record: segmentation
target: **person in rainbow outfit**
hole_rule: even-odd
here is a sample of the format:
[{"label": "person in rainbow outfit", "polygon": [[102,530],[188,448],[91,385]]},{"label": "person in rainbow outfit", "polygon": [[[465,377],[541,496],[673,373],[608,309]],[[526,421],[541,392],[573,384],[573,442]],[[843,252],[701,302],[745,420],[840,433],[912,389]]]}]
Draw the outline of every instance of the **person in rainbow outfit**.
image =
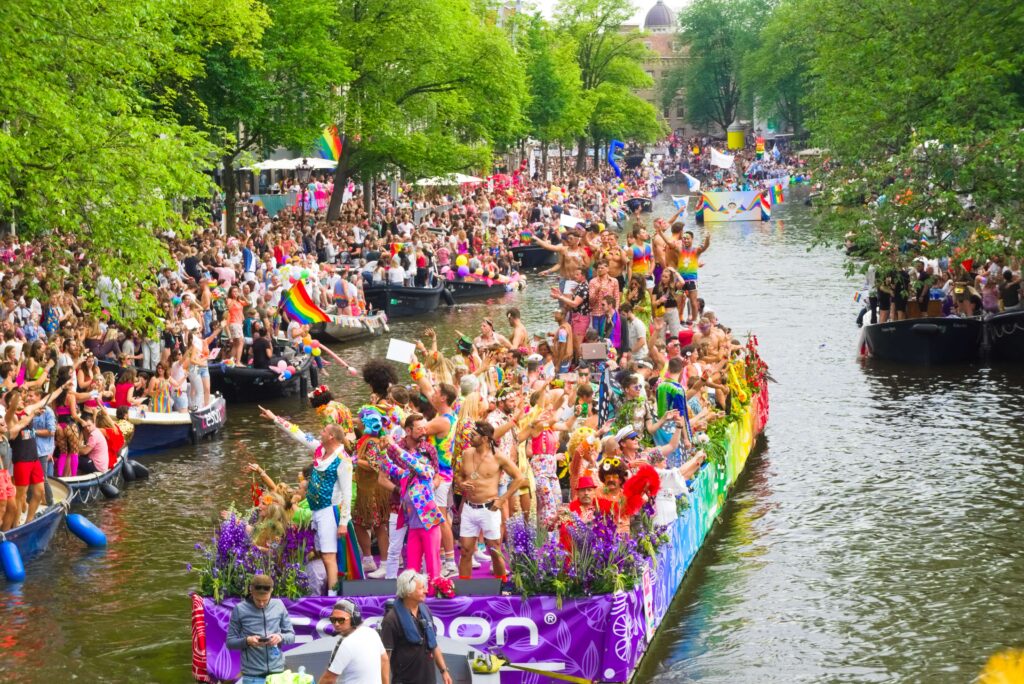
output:
[{"label": "person in rainbow outfit", "polygon": [[355,533],[351,520],[353,463],[344,446],[345,433],[339,424],[329,423],[323,427],[318,438],[261,406],[259,410],[262,416],[270,420],[292,438],[313,453],[313,467],[307,486],[306,498],[312,513],[312,526],[316,534],[315,540],[316,548],[320,551],[327,575],[328,596],[335,596],[339,574],[338,537],[345,538],[345,570],[348,579],[362,579],[358,550],[354,543]]},{"label": "person in rainbow outfit", "polygon": [[391,505],[391,492],[379,483],[385,457],[385,445],[384,438],[388,429],[388,418],[384,411],[376,405],[365,405],[360,408],[359,419],[363,430],[355,446],[356,462],[355,478],[357,491],[353,517],[358,542],[363,554],[362,569],[372,576],[379,570],[371,554],[371,533],[376,534],[381,551],[388,549],[389,538],[388,523]]}]

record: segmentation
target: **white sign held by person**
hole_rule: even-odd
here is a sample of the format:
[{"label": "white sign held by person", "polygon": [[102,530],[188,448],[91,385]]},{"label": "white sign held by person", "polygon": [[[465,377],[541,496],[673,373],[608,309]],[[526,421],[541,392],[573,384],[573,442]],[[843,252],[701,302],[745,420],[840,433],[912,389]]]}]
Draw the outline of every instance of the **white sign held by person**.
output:
[{"label": "white sign held by person", "polygon": [[406,364],[410,364],[416,348],[414,344],[400,339],[392,338],[389,342],[386,359]]}]

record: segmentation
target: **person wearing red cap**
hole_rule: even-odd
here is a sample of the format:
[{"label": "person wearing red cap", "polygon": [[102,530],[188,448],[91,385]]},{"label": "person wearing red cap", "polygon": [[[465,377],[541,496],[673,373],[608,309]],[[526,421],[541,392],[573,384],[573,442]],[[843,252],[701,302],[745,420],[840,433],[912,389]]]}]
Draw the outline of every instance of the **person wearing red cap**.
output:
[{"label": "person wearing red cap", "polygon": [[582,475],[579,479],[577,485],[577,496],[568,505],[570,512],[577,514],[583,521],[588,523],[592,521],[597,511],[597,507],[594,495],[598,486],[591,477],[587,475]]}]

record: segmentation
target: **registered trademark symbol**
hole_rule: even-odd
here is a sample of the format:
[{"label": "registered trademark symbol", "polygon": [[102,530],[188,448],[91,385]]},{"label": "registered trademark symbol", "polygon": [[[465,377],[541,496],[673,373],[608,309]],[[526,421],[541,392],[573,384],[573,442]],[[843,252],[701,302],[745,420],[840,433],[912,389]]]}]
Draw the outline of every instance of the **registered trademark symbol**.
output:
[{"label": "registered trademark symbol", "polygon": [[547,612],[544,617],[544,622],[548,625],[554,624],[557,620],[557,616],[552,612]]}]

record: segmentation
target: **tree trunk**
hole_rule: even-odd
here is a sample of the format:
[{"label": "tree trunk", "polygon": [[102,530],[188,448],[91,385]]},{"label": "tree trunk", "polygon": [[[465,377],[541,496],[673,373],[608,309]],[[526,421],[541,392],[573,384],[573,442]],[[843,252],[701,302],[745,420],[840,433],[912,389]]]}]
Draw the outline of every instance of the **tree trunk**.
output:
[{"label": "tree trunk", "polygon": [[352,145],[346,136],[342,136],[342,152],[334,176],[334,190],[331,196],[327,214],[328,222],[338,220],[340,214],[343,195],[351,174],[350,169],[353,152]]},{"label": "tree trunk", "polygon": [[599,141],[596,137],[594,140],[594,150],[593,155],[594,169],[596,170],[600,168],[599,163],[600,145]]},{"label": "tree trunk", "polygon": [[563,178],[565,173],[564,168],[564,158],[565,152],[563,142],[559,142],[559,177]]},{"label": "tree trunk", "polygon": [[363,190],[364,208],[366,212],[368,220],[372,220],[372,216],[374,201],[373,192],[374,194],[374,179],[371,177],[367,177],[363,183]]},{"label": "tree trunk", "polygon": [[580,137],[577,142],[578,146],[576,164],[576,171],[584,171],[586,167],[586,157],[587,137]]},{"label": "tree trunk", "polygon": [[546,178],[547,171],[548,167],[548,142],[542,142],[541,169],[542,169],[541,173],[544,178]]},{"label": "tree trunk", "polygon": [[233,236],[236,231],[237,180],[233,167],[234,155],[224,155],[222,158],[222,187],[224,191],[225,199],[224,203],[225,221],[224,223],[227,236]]}]

